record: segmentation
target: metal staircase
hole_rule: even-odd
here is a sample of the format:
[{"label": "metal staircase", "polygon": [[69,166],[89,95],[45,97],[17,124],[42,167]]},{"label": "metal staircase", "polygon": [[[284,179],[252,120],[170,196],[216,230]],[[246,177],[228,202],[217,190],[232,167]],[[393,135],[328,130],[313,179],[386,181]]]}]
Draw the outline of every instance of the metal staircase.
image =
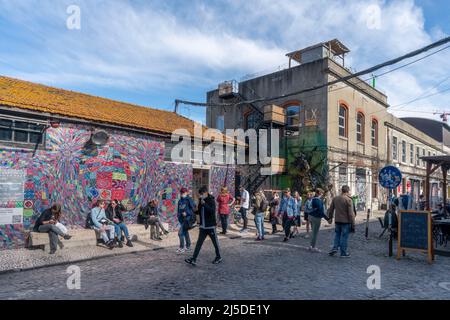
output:
[{"label": "metal staircase", "polygon": [[[258,162],[257,164],[253,165],[248,165],[249,170],[249,174],[243,179],[242,183],[244,187],[251,194],[257,191],[260,186],[267,180],[268,175],[262,175],[261,170],[265,166]],[[256,121],[253,127],[259,134],[259,130],[264,129],[271,129],[271,123],[264,121],[264,114],[261,110],[263,106],[259,106],[253,103],[246,102],[244,105],[249,106],[256,116]],[[238,105],[244,101],[248,101],[250,97],[244,97],[240,91],[238,90],[229,95],[226,99],[228,103],[234,104]],[[261,98],[253,92],[253,98]],[[270,131],[268,139],[270,144]],[[270,151],[270,145],[269,148]]]}]

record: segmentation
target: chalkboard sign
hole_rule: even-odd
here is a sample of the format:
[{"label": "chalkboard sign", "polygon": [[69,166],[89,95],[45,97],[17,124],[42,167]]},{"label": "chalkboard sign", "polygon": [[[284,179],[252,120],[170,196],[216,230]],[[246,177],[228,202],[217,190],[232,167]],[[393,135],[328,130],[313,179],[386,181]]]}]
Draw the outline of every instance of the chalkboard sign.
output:
[{"label": "chalkboard sign", "polygon": [[432,246],[431,223],[431,213],[427,211],[401,210],[399,213],[398,247],[397,258],[399,258],[401,252],[405,253],[405,250],[409,250],[427,252],[429,260],[431,264],[432,256]]}]

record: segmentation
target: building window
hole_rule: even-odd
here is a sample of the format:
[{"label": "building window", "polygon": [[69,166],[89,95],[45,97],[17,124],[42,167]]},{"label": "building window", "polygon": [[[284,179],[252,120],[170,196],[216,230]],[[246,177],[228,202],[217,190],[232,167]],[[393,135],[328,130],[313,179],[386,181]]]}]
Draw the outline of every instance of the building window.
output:
[{"label": "building window", "polygon": [[222,132],[224,131],[224,115],[218,115],[216,119],[216,129],[217,129]]},{"label": "building window", "polygon": [[258,117],[256,113],[254,112],[250,112],[246,117],[245,126],[246,124],[245,129],[256,129],[258,124]]},{"label": "building window", "polygon": [[44,132],[45,126],[42,124],[38,124],[21,120],[2,118],[0,118],[0,141],[2,141],[14,143],[40,145],[44,145]]},{"label": "building window", "polygon": [[402,157],[401,159],[402,163],[406,163],[407,159],[406,142],[407,141],[402,140],[401,146],[402,150]]},{"label": "building window", "polygon": [[414,145],[412,144],[410,144],[410,164],[413,165],[414,163]]},{"label": "building window", "polygon": [[365,137],[364,138],[365,126],[365,118],[363,113],[362,112],[358,112],[357,114],[356,133],[357,137],[357,141],[361,143],[364,143]]},{"label": "building window", "polygon": [[393,137],[392,140],[392,158],[393,160],[397,160],[398,158],[398,142],[397,137]]},{"label": "building window", "polygon": [[416,147],[416,166],[420,166],[420,148],[418,147]]},{"label": "building window", "polygon": [[372,183],[372,198],[378,198],[378,184],[376,183]]},{"label": "building window", "polygon": [[296,105],[291,105],[293,106],[288,106],[286,109],[286,122],[287,126],[292,126],[299,127],[300,125],[300,106]]},{"label": "building window", "polygon": [[339,108],[339,136],[343,137],[347,137],[347,132],[348,132],[347,128],[348,120],[348,110],[344,105],[340,105]]},{"label": "building window", "polygon": [[[426,154],[424,153],[426,152],[425,149],[422,149],[422,157],[425,157]],[[422,166],[425,167],[425,161],[422,161]]]},{"label": "building window", "polygon": [[371,126],[371,142],[372,146],[377,147],[378,147],[378,122],[376,119],[372,119]]}]

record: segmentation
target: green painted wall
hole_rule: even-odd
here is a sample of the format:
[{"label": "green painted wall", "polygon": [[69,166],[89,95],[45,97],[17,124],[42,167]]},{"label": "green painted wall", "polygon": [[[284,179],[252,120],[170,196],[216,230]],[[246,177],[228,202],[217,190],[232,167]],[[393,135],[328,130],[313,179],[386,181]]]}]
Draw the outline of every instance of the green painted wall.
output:
[{"label": "green painted wall", "polygon": [[312,189],[318,187],[325,188],[328,182],[327,177],[328,173],[327,154],[326,137],[323,131],[319,130],[317,126],[302,127],[297,136],[287,136],[281,138],[280,149],[280,156],[287,159],[287,174],[278,176],[274,180],[274,188],[283,189],[287,187],[305,193],[308,189]]}]

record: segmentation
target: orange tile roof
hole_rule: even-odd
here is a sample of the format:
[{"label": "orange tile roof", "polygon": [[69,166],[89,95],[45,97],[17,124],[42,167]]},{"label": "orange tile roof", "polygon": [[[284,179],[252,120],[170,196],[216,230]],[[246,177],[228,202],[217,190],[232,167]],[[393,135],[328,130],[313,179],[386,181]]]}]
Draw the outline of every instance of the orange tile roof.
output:
[{"label": "orange tile roof", "polygon": [[0,76],[0,105],[55,114],[81,119],[108,123],[121,126],[132,127],[162,133],[169,133],[178,128],[184,128],[189,130],[193,135],[194,122],[189,119],[172,112],[150,108],[76,92],[47,86],[2,76]]}]

